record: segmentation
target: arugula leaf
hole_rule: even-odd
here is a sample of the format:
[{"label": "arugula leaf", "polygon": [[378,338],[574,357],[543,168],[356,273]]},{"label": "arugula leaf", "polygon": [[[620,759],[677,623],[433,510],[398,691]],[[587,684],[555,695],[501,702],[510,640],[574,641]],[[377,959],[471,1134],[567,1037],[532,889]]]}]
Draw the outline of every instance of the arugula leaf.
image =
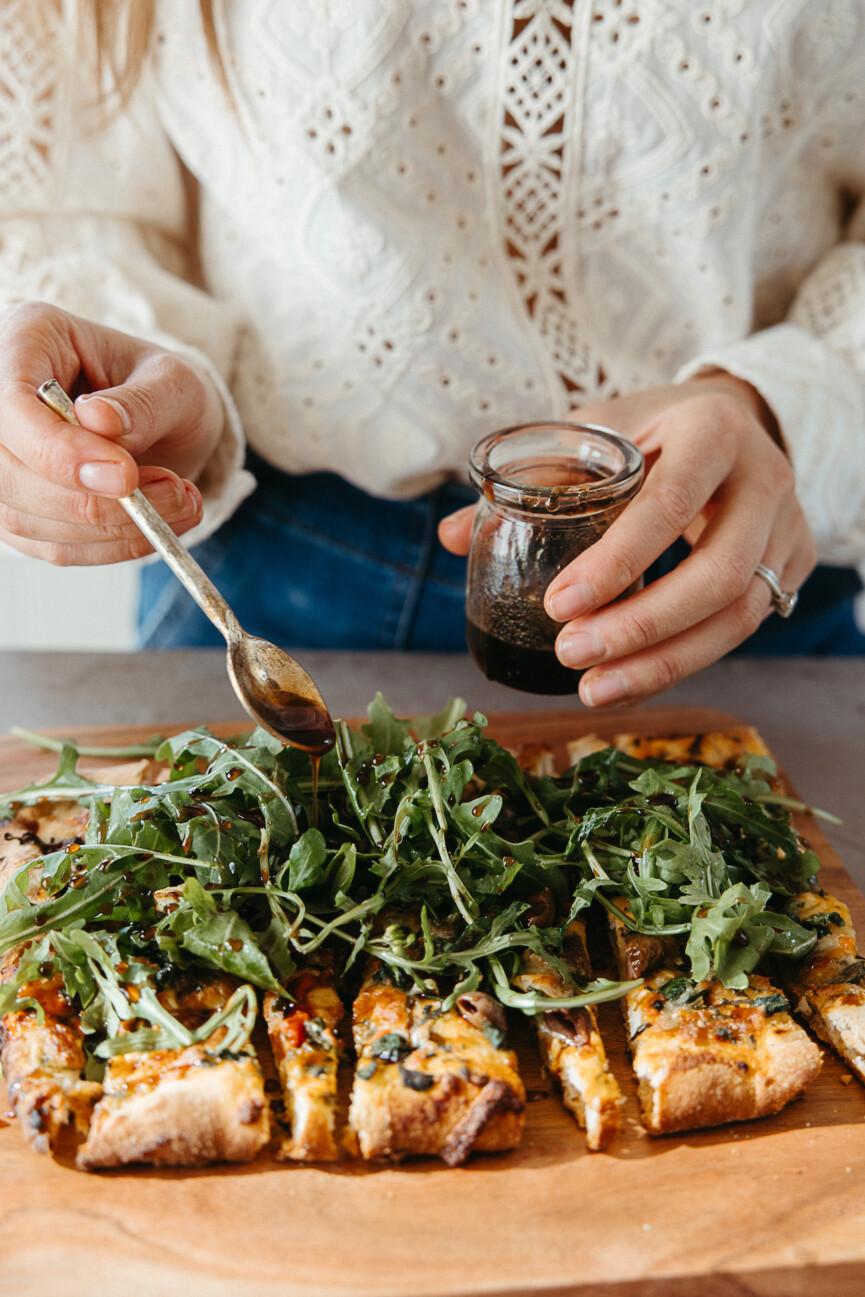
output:
[{"label": "arugula leaf", "polygon": [[62,752],[64,746],[74,747],[79,757],[104,758],[119,761],[146,758],[153,758],[164,740],[161,735],[156,735],[140,744],[118,746],[112,745],[88,745],[78,744],[70,740],[64,741],[18,726],[11,726],[10,733],[25,742],[48,751]]},{"label": "arugula leaf", "polygon": [[55,775],[46,780],[34,783],[0,798],[0,819],[10,819],[18,806],[34,804],[42,799],[84,801],[94,795],[109,796],[115,792],[115,786],[100,783],[77,773],[79,750],[73,743],[64,742],[61,748],[58,767]]},{"label": "arugula leaf", "polygon": [[410,727],[414,732],[420,742],[438,739],[452,732],[463,718],[467,706],[463,699],[455,697],[450,699],[443,710],[432,716],[423,716],[414,718],[410,723]]},{"label": "arugula leaf", "polygon": [[368,738],[371,754],[400,754],[410,741],[409,734],[410,727],[409,723],[397,719],[379,691],[367,709],[369,723],[361,726],[361,732]]},{"label": "arugula leaf", "polygon": [[207,917],[201,917],[190,905],[182,923],[177,915],[173,916],[173,925],[181,948],[191,953],[208,966],[224,971],[263,989],[284,995],[284,989],[274,976],[267,958],[260,947],[258,939],[246,921],[234,910],[223,911],[214,909]]},{"label": "arugula leaf", "polygon": [[[769,928],[748,924],[749,920],[762,911],[771,894],[764,884],[758,883],[749,888],[740,882],[726,889],[717,902],[694,918],[686,949],[694,980],[701,981],[713,974],[730,988],[745,988],[748,984],[748,973],[753,970],[772,942],[772,933]],[[740,933],[744,934],[742,944],[732,944]]]},{"label": "arugula leaf", "polygon": [[316,885],[323,877],[324,865],[327,858],[327,845],[321,832],[315,828],[309,828],[292,844],[288,864],[288,888],[292,891],[297,892]]}]

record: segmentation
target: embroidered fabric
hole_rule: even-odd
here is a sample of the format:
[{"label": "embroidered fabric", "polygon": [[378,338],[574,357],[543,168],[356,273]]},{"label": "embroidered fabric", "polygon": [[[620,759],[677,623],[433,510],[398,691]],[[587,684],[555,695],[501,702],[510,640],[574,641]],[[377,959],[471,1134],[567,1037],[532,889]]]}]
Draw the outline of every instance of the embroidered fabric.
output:
[{"label": "embroidered fabric", "polygon": [[[219,11],[233,104],[209,60],[195,0],[163,0],[150,61],[129,108],[105,121],[96,116],[69,39],[73,9],[8,0],[0,8],[0,292],[4,301],[35,297],[179,348],[222,377],[229,416],[225,440],[206,482],[211,531],[250,487],[239,474],[240,429],[266,460],[296,473],[337,467],[350,481],[376,494],[407,498],[463,471],[469,447],[484,432],[685,377],[705,364],[719,365],[753,383],[776,414],[796,469],[802,502],[824,561],[865,565],[865,219],[860,202],[865,186],[865,11],[857,0],[431,0],[224,0]],[[190,208],[183,170],[198,191]],[[192,285],[197,264],[205,291]]]}]

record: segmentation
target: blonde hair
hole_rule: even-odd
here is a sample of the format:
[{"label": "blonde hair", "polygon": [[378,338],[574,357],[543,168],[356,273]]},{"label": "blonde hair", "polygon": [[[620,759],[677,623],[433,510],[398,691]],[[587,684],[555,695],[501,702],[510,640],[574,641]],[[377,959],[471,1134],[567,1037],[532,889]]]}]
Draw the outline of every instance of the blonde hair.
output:
[{"label": "blonde hair", "polygon": [[[94,58],[100,86],[106,86],[105,95],[120,105],[127,103],[138,81],[152,40],[155,21],[155,0],[78,0],[78,38],[81,45]],[[200,16],[209,54],[220,81],[230,95],[223,53],[218,33],[215,9],[217,0],[199,0]]]}]

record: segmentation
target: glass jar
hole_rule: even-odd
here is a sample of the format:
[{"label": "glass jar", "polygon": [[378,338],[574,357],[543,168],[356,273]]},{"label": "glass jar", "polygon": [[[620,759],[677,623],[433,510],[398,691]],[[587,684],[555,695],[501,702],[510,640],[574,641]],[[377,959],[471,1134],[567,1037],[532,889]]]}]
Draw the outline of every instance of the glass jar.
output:
[{"label": "glass jar", "polygon": [[[606,428],[584,424],[548,423],[523,425],[490,434],[476,444],[469,459],[469,478],[481,495],[476,511],[468,559],[466,606],[468,647],[488,679],[537,694],[575,694],[582,672],[562,666],[555,654],[554,642],[561,625],[549,617],[543,607],[544,593],[556,574],[603,535],[640,487],[644,472],[643,455],[634,444]],[[639,587],[639,581],[620,597]]]}]

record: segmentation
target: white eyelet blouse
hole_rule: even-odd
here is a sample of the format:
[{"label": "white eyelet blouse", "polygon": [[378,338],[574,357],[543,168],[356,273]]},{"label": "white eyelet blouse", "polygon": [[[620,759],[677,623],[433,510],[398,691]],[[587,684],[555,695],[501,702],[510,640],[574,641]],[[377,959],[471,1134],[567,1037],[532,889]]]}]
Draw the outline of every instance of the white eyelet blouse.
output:
[{"label": "white eyelet blouse", "polygon": [[370,493],[405,498],[464,473],[468,449],[484,432],[685,377],[715,364],[754,384],[775,413],[795,466],[799,493],[824,562],[865,565],[865,5],[858,0],[224,0],[219,10],[233,104],[209,59],[196,0],[161,0],[152,52],[129,107],[106,121],[92,110],[93,89],[69,38],[73,7],[7,0],[0,7],[0,299],[44,299],[201,359],[220,384],[228,413],[225,438],[205,475],[206,534],[228,516],[252,485],[241,467],[243,437],[271,463],[295,473],[333,469]]}]

